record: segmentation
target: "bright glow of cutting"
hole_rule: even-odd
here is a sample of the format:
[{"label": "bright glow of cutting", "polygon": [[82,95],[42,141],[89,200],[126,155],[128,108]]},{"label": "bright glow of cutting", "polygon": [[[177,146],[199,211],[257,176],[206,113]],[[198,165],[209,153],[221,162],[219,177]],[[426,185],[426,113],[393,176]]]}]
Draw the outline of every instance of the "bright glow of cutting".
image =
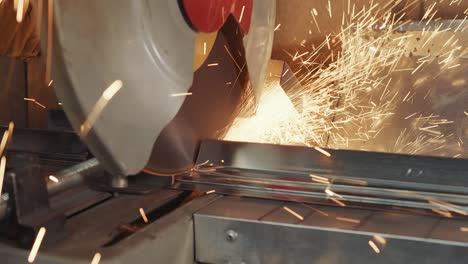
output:
[{"label": "bright glow of cutting", "polygon": [[[348,1],[347,12],[343,12],[341,31],[326,35],[323,42],[305,51],[302,47],[284,51],[292,59],[295,76],[302,85],[297,85],[281,95],[276,90],[281,88],[278,83],[265,83],[264,94],[258,101],[246,99],[239,110],[238,116],[227,130],[224,140],[277,144],[309,146],[327,156],[331,155],[325,147],[376,151],[374,144],[359,144],[363,142],[379,142],[383,140],[389,127],[401,119],[407,124],[393,140],[394,144],[380,145],[378,151],[409,154],[425,154],[435,150],[452,152],[447,140],[455,137],[456,133],[446,133],[440,116],[436,114],[410,113],[402,117],[395,113],[399,105],[412,104],[417,93],[415,89],[403,92],[398,89],[392,89],[398,80],[393,77],[395,72],[420,73],[427,65],[440,65],[441,71],[447,71],[459,67],[458,58],[467,52],[457,43],[456,38],[447,40],[447,45],[436,54],[430,54],[410,67],[401,63],[402,59],[409,56],[409,44],[415,36],[408,34],[403,35],[395,33],[395,28],[406,23],[403,14],[414,7],[415,1],[396,14],[390,3],[384,7],[374,1],[362,8]],[[430,45],[429,40],[434,39],[443,30],[426,28],[423,43]],[[319,31],[321,31],[316,19],[318,11],[314,8],[309,12]],[[433,19],[437,8],[429,8],[426,24]],[[424,76],[416,79],[412,88],[416,88],[428,79]],[[333,14],[331,1],[326,1],[326,8],[331,18]],[[435,125],[439,125],[431,129],[420,129]],[[430,95],[430,90],[422,99]],[[458,80],[455,84],[462,85]]]},{"label": "bright glow of cutting", "polygon": [[41,227],[36,237],[35,241],[28,257],[28,261],[29,263],[33,263],[36,257],[43,239],[45,235],[46,231],[47,230],[43,227]]},{"label": "bright glow of cutting", "polygon": [[297,218],[302,221],[304,220],[304,217],[302,216],[298,213],[286,206],[283,206],[283,209],[287,211],[287,212],[291,214]]}]

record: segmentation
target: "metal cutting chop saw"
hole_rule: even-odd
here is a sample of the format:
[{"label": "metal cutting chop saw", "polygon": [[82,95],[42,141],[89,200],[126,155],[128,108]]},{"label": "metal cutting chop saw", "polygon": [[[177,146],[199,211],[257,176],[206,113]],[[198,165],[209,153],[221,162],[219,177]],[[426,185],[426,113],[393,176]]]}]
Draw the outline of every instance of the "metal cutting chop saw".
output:
[{"label": "metal cutting chop saw", "polygon": [[[145,168],[153,173],[167,175],[183,172],[193,167],[196,150],[201,139],[218,138],[231,119],[243,96],[249,88],[256,97],[260,96],[272,48],[275,17],[275,3],[270,1],[83,1],[77,3],[68,1],[56,1],[54,5],[54,38],[53,71],[58,95],[75,130],[86,134],[81,136],[105,168],[114,174],[125,176],[138,173]],[[118,79],[118,92],[107,100],[105,89]]]},{"label": "metal cutting chop saw", "polygon": [[[297,117],[308,106],[294,94],[302,84],[288,64],[278,61],[271,61],[275,28],[279,28],[278,18],[291,17],[292,9],[301,9],[303,4],[309,6],[312,25],[318,14],[327,13],[332,18],[331,2],[319,5],[295,2],[268,0],[53,0],[43,7],[42,42],[51,64],[51,74],[57,95],[75,132],[16,130],[9,146],[4,189],[0,202],[0,263],[17,263],[27,260],[38,263],[118,263],[323,263],[461,263],[468,258],[468,164],[465,159],[350,150],[324,149],[319,147],[223,141],[234,119],[266,110],[260,105],[268,83],[281,88],[272,95],[284,95],[285,100],[275,101],[274,107],[281,107],[272,120],[289,111]],[[431,56],[426,50],[415,52],[421,46],[419,34],[438,29],[460,35],[454,28],[463,28],[466,20],[454,19],[446,29],[441,21],[428,22],[423,29],[416,23],[397,26],[389,37],[399,40],[413,38],[411,55],[400,57],[406,66]],[[447,74],[436,88],[452,89],[458,96],[445,96],[456,105],[462,105],[468,94],[458,88],[468,81],[463,75]],[[408,79],[421,77],[398,72],[390,77],[399,80],[388,91],[406,94]],[[467,120],[456,113],[456,122],[443,121],[451,125],[460,141],[468,136],[463,127]],[[437,100],[434,107],[444,114],[457,112]],[[31,256],[41,232],[46,232],[38,254]],[[360,43],[373,42],[373,38],[366,35],[360,39],[353,39]],[[448,141],[450,149],[463,149],[464,145]],[[374,145],[380,148],[392,140],[385,138]],[[381,34],[383,26],[369,29],[374,35]],[[382,133],[391,136],[400,123]],[[392,111],[405,116],[405,110],[395,106]],[[252,113],[240,110],[251,103]],[[425,89],[418,78],[418,93]],[[369,89],[370,103],[377,107]],[[334,107],[339,108],[343,100],[339,99]],[[343,126],[352,126],[354,122],[343,122]],[[460,58],[460,65],[466,62],[466,56]],[[425,96],[433,96],[431,87]],[[298,50],[293,60],[301,58]]]}]

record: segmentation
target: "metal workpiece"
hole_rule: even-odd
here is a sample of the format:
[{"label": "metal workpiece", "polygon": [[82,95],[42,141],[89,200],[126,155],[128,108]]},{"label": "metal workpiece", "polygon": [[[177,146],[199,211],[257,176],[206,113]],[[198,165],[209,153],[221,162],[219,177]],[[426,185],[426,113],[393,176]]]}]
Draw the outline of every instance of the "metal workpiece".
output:
[{"label": "metal workpiece", "polygon": [[[393,263],[398,262],[407,263],[463,263],[468,256],[468,247],[462,231],[454,229],[445,231],[451,235],[442,238],[440,229],[446,230],[448,224],[443,224],[437,216],[430,217],[409,212],[394,213],[374,210],[286,203],[244,198],[233,198],[225,197],[216,201],[194,215],[196,261],[203,263],[313,263],[317,262],[344,263]],[[251,212],[244,210],[250,206],[270,209],[265,211]],[[468,222],[459,220],[457,227]],[[288,212],[285,208],[290,209],[297,215]]]},{"label": "metal workpiece", "polygon": [[92,177],[97,177],[101,175],[104,171],[104,169],[96,158],[93,158],[86,161],[65,169],[53,174],[54,177],[57,178],[57,182],[51,180],[47,181],[47,188],[50,195],[54,195],[61,192],[71,188],[79,185],[84,184],[86,179]]},{"label": "metal workpiece", "polygon": [[201,146],[198,163],[209,161],[213,166],[205,166],[176,178],[175,188],[191,190],[207,191],[213,189],[220,193],[291,201],[314,202],[331,198],[337,198],[343,201],[376,205],[431,209],[441,209],[441,205],[430,201],[444,201],[452,204],[462,212],[468,212],[468,163],[464,160],[430,157],[422,157],[382,153],[360,152],[344,150],[325,150],[331,153],[329,157],[313,148],[302,147],[220,141],[204,141]]}]

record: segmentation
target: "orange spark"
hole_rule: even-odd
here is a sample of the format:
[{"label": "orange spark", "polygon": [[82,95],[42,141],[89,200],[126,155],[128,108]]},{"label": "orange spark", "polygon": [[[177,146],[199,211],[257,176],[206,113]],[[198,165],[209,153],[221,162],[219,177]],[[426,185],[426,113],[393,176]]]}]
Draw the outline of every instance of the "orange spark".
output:
[{"label": "orange spark", "polygon": [[369,240],[368,243],[370,246],[375,252],[375,253],[379,254],[380,252],[380,250],[375,243],[371,240]]},{"label": "orange spark", "polygon": [[245,9],[245,5],[243,5],[242,8],[239,20],[239,23],[243,22],[242,21]]},{"label": "orange spark", "polygon": [[95,254],[91,262],[91,264],[99,264],[100,260],[102,256],[100,253],[95,253]]},{"label": "orange spark", "polygon": [[48,178],[52,181],[56,183],[60,182],[59,181],[58,178],[52,175],[51,174]]},{"label": "orange spark", "polygon": [[22,22],[23,18],[24,2],[24,0],[19,0],[18,5],[16,17],[17,22],[20,23]]},{"label": "orange spark", "polygon": [[468,232],[468,227],[460,227],[460,231],[463,232]]},{"label": "orange spark", "polygon": [[302,216],[293,210],[286,206],[283,206],[284,211],[285,210],[297,218],[302,221],[304,220],[303,216]]},{"label": "orange spark", "polygon": [[7,143],[9,137],[9,133],[8,130],[5,130],[0,145],[0,156],[2,156]]},{"label": "orange spark", "polygon": [[28,260],[29,263],[33,263],[36,257],[41,244],[46,232],[46,229],[43,227],[41,227],[37,235],[34,243],[29,255]]},{"label": "orange spark", "polygon": [[188,93],[176,93],[169,95],[172,97],[177,97],[186,96],[190,96],[193,94],[190,92],[186,92]]},{"label": "orange spark", "polygon": [[209,67],[217,66],[220,64],[216,63],[212,63],[207,65]]},{"label": "orange spark", "polygon": [[217,192],[214,190],[209,190],[211,191],[207,191],[206,194],[211,194]]},{"label": "orange spark", "polygon": [[386,240],[383,236],[379,235],[377,235],[377,234],[372,237],[379,243],[383,245],[384,245],[386,244]]},{"label": "orange spark", "polygon": [[447,211],[435,209],[432,209],[432,211],[443,216],[448,218],[452,218],[453,217],[451,213]]},{"label": "orange spark", "polygon": [[6,166],[6,157],[4,156],[3,155],[0,161],[0,193],[1,195],[3,185],[4,177]]},{"label": "orange spark", "polygon": [[330,196],[336,196],[340,198],[344,198],[342,196],[336,193],[329,189],[329,187],[325,189],[325,193]]},{"label": "orange spark", "polygon": [[341,201],[334,198],[330,198],[330,200],[331,200],[342,207],[346,207],[346,204],[342,202]]},{"label": "orange spark", "polygon": [[360,220],[356,219],[341,217],[336,217],[336,220],[347,222],[358,224],[360,223]]},{"label": "orange spark", "polygon": [[145,223],[148,223],[148,219],[143,208],[139,208],[139,211],[141,216]]},{"label": "orange spark", "polygon": [[124,83],[120,80],[116,80],[108,87],[104,91],[88,115],[86,119],[80,127],[80,136],[86,136],[106,106],[109,102],[122,87]]},{"label": "orange spark", "polygon": [[328,179],[328,178],[323,177],[315,175],[310,174],[311,179],[314,181],[325,184],[329,184],[330,183]]},{"label": "orange spark", "polygon": [[317,146],[315,146],[314,149],[328,157],[331,157],[331,154],[327,151]]},{"label": "orange spark", "polygon": [[275,31],[279,30],[279,29],[281,25],[281,23],[277,25],[274,30]]}]

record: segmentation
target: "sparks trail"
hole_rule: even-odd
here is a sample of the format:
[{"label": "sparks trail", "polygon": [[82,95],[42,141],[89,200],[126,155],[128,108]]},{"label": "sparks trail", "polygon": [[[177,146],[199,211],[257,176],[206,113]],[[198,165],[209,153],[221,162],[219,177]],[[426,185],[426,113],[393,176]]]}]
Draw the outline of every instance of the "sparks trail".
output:
[{"label": "sparks trail", "polygon": [[[343,13],[341,31],[326,34],[325,41],[309,50],[292,52],[284,50],[299,69],[293,73],[301,84],[289,89],[287,95],[281,92],[281,88],[278,83],[267,83],[263,96],[260,100],[258,108],[253,99],[244,101],[239,113],[242,117],[235,120],[224,139],[239,141],[310,146],[319,151],[325,147],[350,149],[350,145],[384,138],[387,129],[393,123],[404,120],[408,127],[403,127],[395,143],[386,145],[383,151],[410,154],[426,154],[435,151],[444,152],[448,147],[447,143],[454,135],[443,133],[444,127],[440,125],[431,129],[422,129],[429,121],[421,118],[426,112],[409,112],[404,118],[394,114],[401,104],[411,104],[419,94],[412,88],[403,92],[393,88],[397,81],[392,74],[419,74],[427,67],[439,64],[441,68],[440,76],[444,71],[457,70],[461,65],[456,61],[464,52],[456,37],[451,37],[444,46],[433,52],[418,59],[414,67],[409,67],[403,63],[404,59],[410,56],[411,47],[410,41],[420,37],[419,45],[429,46],[432,41],[440,38],[447,33],[450,27],[442,27],[442,23],[433,25],[436,16],[437,2],[430,6],[424,15],[422,32],[398,33],[399,29],[408,26],[410,22],[404,19],[406,13],[417,7],[417,1],[413,1],[397,12],[392,12],[398,3],[389,2],[382,6],[372,2],[364,8],[360,9],[349,2]],[[307,11],[320,32],[316,18],[320,13],[314,8]],[[330,1],[328,2],[328,16],[332,17]],[[289,102],[301,102],[300,108]],[[364,150],[374,150],[365,148],[371,144],[360,147]],[[413,85],[417,87],[422,84],[417,81]],[[425,95],[424,100],[431,93],[430,89]],[[340,52],[336,51],[337,45],[341,46]],[[306,72],[300,76],[297,72]],[[432,119],[443,119],[437,116]]]}]

